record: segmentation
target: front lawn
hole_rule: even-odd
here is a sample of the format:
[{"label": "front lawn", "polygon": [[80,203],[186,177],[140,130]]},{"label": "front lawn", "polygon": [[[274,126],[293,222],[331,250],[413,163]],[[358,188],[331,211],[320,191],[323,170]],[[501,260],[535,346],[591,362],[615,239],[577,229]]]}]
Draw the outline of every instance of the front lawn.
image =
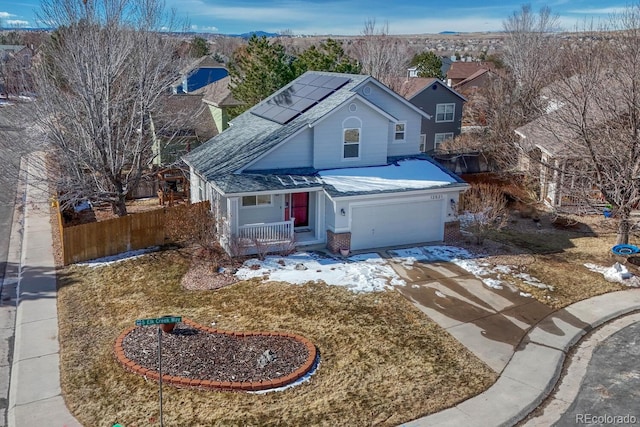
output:
[{"label": "front lawn", "polygon": [[196,426],[225,425],[396,425],[451,406],[484,390],[496,380],[495,374],[395,291],[355,293],[343,287],[316,283],[295,285],[279,282],[262,283],[258,277],[213,291],[187,291],[180,286],[180,280],[189,267],[190,254],[176,250],[168,250],[101,267],[71,266],[60,270],[58,301],[60,329],[62,386],[66,403],[81,423],[88,426],[144,426],[158,422],[157,383],[125,371],[114,359],[113,346],[116,337],[137,319],[172,314],[189,318],[201,324],[229,330],[266,330],[295,332],[311,340],[318,348],[321,358],[319,369],[308,382],[281,392],[262,394],[252,394],[179,389],[164,386],[164,425]]}]

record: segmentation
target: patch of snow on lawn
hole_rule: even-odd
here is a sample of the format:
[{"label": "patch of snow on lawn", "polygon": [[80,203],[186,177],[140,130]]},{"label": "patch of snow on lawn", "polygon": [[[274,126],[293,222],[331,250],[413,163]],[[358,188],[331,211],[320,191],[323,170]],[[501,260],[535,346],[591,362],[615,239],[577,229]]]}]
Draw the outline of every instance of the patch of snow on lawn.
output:
[{"label": "patch of snow on lawn", "polygon": [[521,296],[526,297],[530,297],[533,295],[530,293],[522,292],[521,290],[520,295]]},{"label": "patch of snow on lawn", "polygon": [[526,273],[516,273],[518,274],[514,274],[514,277],[520,278],[525,284],[541,289],[548,289],[553,292],[553,286],[549,285],[547,285],[541,282],[536,278]]},{"label": "patch of snow on lawn", "polygon": [[93,268],[106,266],[114,263],[137,258],[148,253],[154,252],[160,249],[157,245],[156,246],[143,249],[130,251],[111,256],[104,257],[92,260],[79,263],[76,265],[83,266],[91,267]]},{"label": "patch of snow on lawn", "polygon": [[606,281],[620,283],[632,287],[636,287],[640,286],[640,281],[638,278],[628,271],[626,267],[616,262],[613,266],[609,267],[600,266],[595,264],[587,263],[583,265],[593,272],[602,273]]},{"label": "patch of snow on lawn", "polygon": [[375,253],[355,255],[345,259],[332,258],[305,252],[299,252],[286,257],[280,256],[268,256],[262,261],[255,259],[248,260],[236,273],[236,277],[242,280],[258,277],[262,277],[269,281],[281,281],[296,284],[302,284],[312,281],[323,281],[330,285],[343,286],[354,292],[373,292],[388,289],[390,285],[404,285],[405,283],[385,260]]}]

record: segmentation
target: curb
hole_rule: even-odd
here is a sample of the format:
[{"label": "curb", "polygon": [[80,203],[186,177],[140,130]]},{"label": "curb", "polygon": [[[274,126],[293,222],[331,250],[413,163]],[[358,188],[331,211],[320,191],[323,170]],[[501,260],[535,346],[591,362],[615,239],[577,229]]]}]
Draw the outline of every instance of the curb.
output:
[{"label": "curb", "polygon": [[530,329],[522,339],[511,358],[495,383],[488,389],[478,395],[442,411],[402,424],[406,427],[441,426],[512,426],[524,419],[542,403],[551,393],[560,378],[565,360],[569,351],[581,338],[594,329],[616,318],[640,311],[640,289],[636,288],[603,294],[572,304],[547,316]]},{"label": "curb", "polygon": [[[162,382],[181,388],[193,388],[226,391],[240,391],[244,392],[270,390],[288,385],[300,379],[314,368],[318,354],[317,349],[311,341],[297,334],[276,332],[235,332],[206,327],[188,319],[183,319],[182,323],[211,334],[221,334],[240,338],[252,336],[265,336],[291,338],[305,345],[309,354],[302,366],[286,376],[266,381],[246,382],[213,381],[189,378],[162,374]],[[123,341],[126,336],[137,327],[132,325],[119,335],[115,342],[114,349],[116,359],[126,370],[155,381],[159,381],[159,375],[157,371],[146,368],[137,364],[126,356],[124,352]]]}]

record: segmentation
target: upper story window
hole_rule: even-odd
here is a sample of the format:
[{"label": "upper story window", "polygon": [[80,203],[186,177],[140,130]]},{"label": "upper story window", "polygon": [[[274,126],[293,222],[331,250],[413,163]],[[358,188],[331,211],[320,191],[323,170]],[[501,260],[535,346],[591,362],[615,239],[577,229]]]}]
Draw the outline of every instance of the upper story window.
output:
[{"label": "upper story window", "polygon": [[360,156],[360,128],[344,128],[343,131],[343,159],[358,159]]},{"label": "upper story window", "polygon": [[438,149],[440,144],[441,144],[447,140],[452,139],[453,139],[454,136],[452,132],[447,132],[449,133],[437,133],[435,134],[434,143],[434,149]]},{"label": "upper story window", "polygon": [[242,207],[263,206],[270,206],[272,203],[272,195],[252,195],[248,196],[242,196]]},{"label": "upper story window", "polygon": [[450,122],[454,121],[455,106],[454,102],[449,104],[437,104],[436,109],[436,122]]},{"label": "upper story window", "polygon": [[406,123],[402,122],[403,123],[396,123],[394,126],[394,142],[404,142],[405,140],[405,133]]}]

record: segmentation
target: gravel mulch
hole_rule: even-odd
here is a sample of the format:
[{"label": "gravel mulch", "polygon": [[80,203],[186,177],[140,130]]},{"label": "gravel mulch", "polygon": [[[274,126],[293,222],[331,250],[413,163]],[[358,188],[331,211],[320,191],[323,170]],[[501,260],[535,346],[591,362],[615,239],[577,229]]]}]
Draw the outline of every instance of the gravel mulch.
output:
[{"label": "gravel mulch", "polygon": [[[292,373],[304,364],[309,356],[308,350],[304,344],[292,338],[279,336],[259,336],[237,337],[224,334],[214,334],[192,328],[180,323],[171,333],[162,333],[162,373],[192,379],[216,381],[252,382],[272,380]],[[123,347],[125,356],[139,365],[151,370],[157,370],[157,349],[158,333],[156,328],[139,327],[132,330],[123,340]]]},{"label": "gravel mulch", "polygon": [[[234,283],[239,280],[230,272],[219,272],[219,267],[214,263],[208,262],[204,260],[195,259],[192,263],[189,269],[182,279],[181,284],[185,289],[192,290],[215,290]],[[232,268],[227,270],[233,271]]]}]

